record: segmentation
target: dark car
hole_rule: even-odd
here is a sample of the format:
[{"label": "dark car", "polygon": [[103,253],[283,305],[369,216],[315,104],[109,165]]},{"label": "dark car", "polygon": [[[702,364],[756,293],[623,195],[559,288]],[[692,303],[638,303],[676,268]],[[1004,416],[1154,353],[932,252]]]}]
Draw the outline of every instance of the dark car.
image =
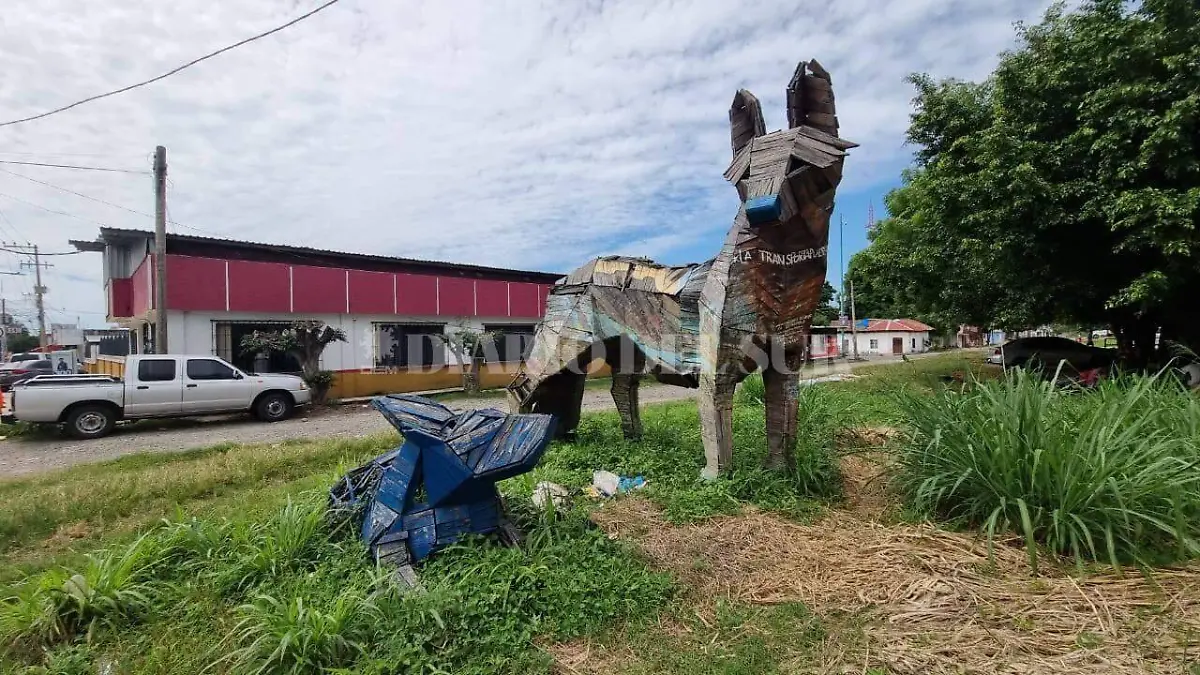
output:
[{"label": "dark car", "polygon": [[1009,342],[998,349],[999,362],[1006,367],[1040,367],[1052,372],[1064,361],[1063,370],[1068,373],[1110,367],[1117,359],[1118,350],[1093,347],[1066,338],[1045,336],[1039,337],[1020,338]]},{"label": "dark car", "polygon": [[14,384],[39,375],[48,375],[55,374],[55,369],[53,364],[50,360],[40,359],[0,364],[0,391],[9,391]]}]

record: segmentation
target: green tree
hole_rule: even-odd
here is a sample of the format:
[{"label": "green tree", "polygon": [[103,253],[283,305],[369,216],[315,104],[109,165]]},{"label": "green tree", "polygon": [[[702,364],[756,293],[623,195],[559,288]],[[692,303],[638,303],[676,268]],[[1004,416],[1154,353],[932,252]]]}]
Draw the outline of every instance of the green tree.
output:
[{"label": "green tree", "polygon": [[39,346],[39,340],[38,336],[29,334],[28,332],[12,334],[7,336],[7,347],[10,352],[15,353],[27,352]]},{"label": "green tree", "polygon": [[828,326],[839,318],[839,308],[835,300],[835,296],[836,292],[833,286],[826,280],[823,285],[819,304],[817,308],[814,312],[812,325],[817,326]]},{"label": "green tree", "polygon": [[1019,27],[1019,47],[1003,56],[996,70],[986,82],[936,81],[924,74],[911,77],[917,93],[908,139],[916,148],[916,165],[886,200],[890,217],[881,222],[870,246],[851,260],[850,271],[860,298],[935,323],[967,323],[1017,328],[1055,321],[1114,328],[1122,345],[1136,355],[1147,356],[1158,326],[1166,336],[1194,345],[1200,343],[1200,316],[1188,294],[1200,286],[1200,39],[1200,5],[1193,0],[1148,0],[1132,5],[1121,0],[1092,0],[1073,13],[1055,6],[1037,26]]},{"label": "green tree", "polygon": [[255,354],[274,351],[288,353],[296,357],[300,364],[305,382],[312,388],[314,400],[318,403],[323,403],[333,380],[333,372],[321,370],[320,363],[321,354],[328,345],[337,341],[346,342],[347,336],[343,330],[331,327],[319,321],[295,321],[288,328],[278,331],[255,331],[243,337],[240,346],[245,354]]}]

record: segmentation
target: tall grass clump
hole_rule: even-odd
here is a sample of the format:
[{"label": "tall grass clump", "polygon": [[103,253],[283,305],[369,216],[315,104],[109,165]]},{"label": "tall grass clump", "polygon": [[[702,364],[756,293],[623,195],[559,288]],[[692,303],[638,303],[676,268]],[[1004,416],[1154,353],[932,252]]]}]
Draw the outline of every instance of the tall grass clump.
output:
[{"label": "tall grass clump", "polygon": [[366,651],[364,644],[373,634],[372,627],[381,617],[375,606],[358,591],[354,589],[340,595],[325,607],[316,607],[306,603],[303,597],[281,598],[264,593],[238,608],[238,614],[242,617],[229,636],[242,646],[231,651],[212,666],[228,665],[231,672],[259,675],[266,673],[300,673],[317,672],[350,665]]},{"label": "tall grass clump", "polygon": [[1035,571],[1039,546],[1082,563],[1087,560],[1147,564],[1186,559],[1200,554],[1200,400],[1166,377],[1129,376],[1107,381],[1090,392],[1070,392],[1020,370],[1002,379],[979,383],[960,394],[947,390],[931,396],[899,394],[911,436],[899,453],[896,482],[900,492],[919,512],[986,530],[990,543],[998,533],[1014,531],[1023,536]]},{"label": "tall grass clump", "polygon": [[80,570],[54,569],[17,586],[12,595],[0,603],[0,641],[11,647],[34,647],[83,636],[90,640],[99,628],[115,628],[142,618],[151,610],[154,595],[164,590],[164,585],[154,578],[154,572],[169,553],[155,539],[144,536],[130,544],[87,556],[85,565]]}]

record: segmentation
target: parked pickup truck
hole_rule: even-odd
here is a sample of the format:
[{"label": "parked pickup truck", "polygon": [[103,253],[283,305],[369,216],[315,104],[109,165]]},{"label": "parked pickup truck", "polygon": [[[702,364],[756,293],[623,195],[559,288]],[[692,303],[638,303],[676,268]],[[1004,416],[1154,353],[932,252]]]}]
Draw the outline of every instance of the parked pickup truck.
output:
[{"label": "parked pickup truck", "polygon": [[245,373],[220,358],[204,355],[131,355],[126,358],[124,379],[103,375],[40,375],[15,385],[9,394],[10,412],[5,418],[32,423],[65,425],[66,432],[77,438],[97,438],[110,433],[118,420],[128,420],[250,412],[269,423],[290,417],[295,407],[310,403],[310,392],[301,378],[289,375]]}]

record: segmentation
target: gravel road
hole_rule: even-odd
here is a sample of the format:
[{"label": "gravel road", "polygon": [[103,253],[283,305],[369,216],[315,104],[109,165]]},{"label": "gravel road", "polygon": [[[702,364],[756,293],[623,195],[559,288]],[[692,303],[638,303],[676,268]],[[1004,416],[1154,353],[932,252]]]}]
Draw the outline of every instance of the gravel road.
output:
[{"label": "gravel road", "polygon": [[[47,434],[16,437],[0,441],[0,479],[51,471],[78,464],[102,461],[138,452],[174,452],[226,443],[267,443],[293,439],[362,437],[391,428],[382,416],[364,403],[338,406],[308,417],[302,415],[276,424],[266,424],[245,416],[143,422],[128,428],[119,428],[113,435],[99,439],[83,441]],[[640,403],[648,403],[693,398],[696,390],[645,383],[640,388]],[[583,410],[603,410],[614,408],[608,389],[586,389],[583,402]],[[448,404],[455,409],[505,408],[504,398],[452,399]]]}]

